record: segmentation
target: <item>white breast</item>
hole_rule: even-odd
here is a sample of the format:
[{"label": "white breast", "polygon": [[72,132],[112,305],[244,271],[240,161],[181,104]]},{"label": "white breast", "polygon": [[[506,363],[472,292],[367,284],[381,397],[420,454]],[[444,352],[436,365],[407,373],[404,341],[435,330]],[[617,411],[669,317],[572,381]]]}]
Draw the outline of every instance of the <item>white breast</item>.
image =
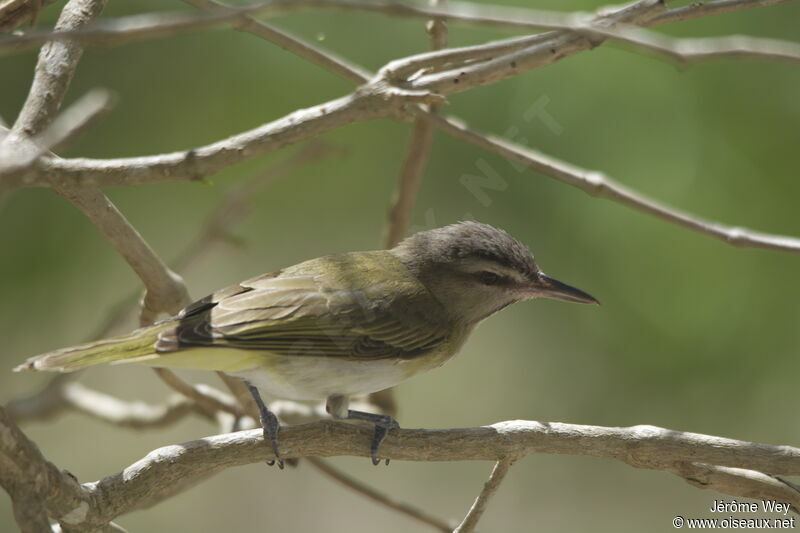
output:
[{"label": "white breast", "polygon": [[304,356],[281,356],[273,354],[265,354],[265,364],[255,368],[230,373],[246,379],[263,391],[280,398],[295,400],[322,400],[332,395],[352,396],[371,393],[394,386],[408,378],[414,373],[408,361],[396,360],[376,360],[364,361]]}]

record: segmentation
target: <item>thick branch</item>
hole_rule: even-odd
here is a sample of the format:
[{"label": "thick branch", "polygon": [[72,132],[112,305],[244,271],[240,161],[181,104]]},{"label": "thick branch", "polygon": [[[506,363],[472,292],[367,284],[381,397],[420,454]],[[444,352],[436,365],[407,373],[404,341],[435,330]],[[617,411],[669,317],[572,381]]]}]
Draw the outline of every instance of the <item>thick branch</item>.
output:
[{"label": "thick branch", "polygon": [[50,516],[64,523],[73,524],[75,519],[81,521],[90,509],[87,499],[88,493],[68,473],[60,471],[56,466],[46,460],[33,442],[28,439],[9,417],[4,408],[0,405],[0,483],[12,497],[16,517],[25,520],[19,525],[30,531],[42,531],[41,525],[47,522],[47,515],[41,516],[45,508]]},{"label": "thick branch", "polygon": [[72,185],[76,187],[134,185],[166,181],[201,179],[224,168],[358,121],[363,121],[394,115],[407,103],[431,102],[440,100],[426,92],[410,92],[374,84],[349,95],[309,108],[296,111],[282,118],[254,129],[199,148],[175,153],[132,158],[112,159],[70,159],[50,160],[44,165],[31,185],[46,186]]},{"label": "thick branch", "polygon": [[[617,459],[632,466],[678,473],[676,463],[702,463],[748,470],[747,476],[737,476],[737,484],[718,483],[714,476],[706,476],[704,487],[722,490],[740,496],[769,498],[779,493],[773,488],[766,492],[763,474],[800,475],[800,449],[787,446],[775,446],[646,426],[619,428],[525,421],[508,421],[480,428],[436,430],[412,429],[393,430],[382,446],[382,455],[397,460],[427,461],[496,460],[501,457],[520,457],[536,453],[576,455]],[[156,499],[180,479],[183,483],[234,466],[262,462],[273,458],[269,447],[264,445],[262,431],[258,429],[211,437],[157,449],[119,474],[83,486],[94,501],[103,501],[103,506],[92,506],[86,518],[87,524],[104,523],[136,507],[143,498]],[[315,423],[281,428],[280,452],[284,458],[308,456],[326,457],[346,455],[368,457],[372,429],[339,422],[323,421]],[[781,496],[797,508],[800,503],[800,494],[789,500],[790,492],[784,491]],[[748,476],[760,478],[755,482],[748,482]]]}]

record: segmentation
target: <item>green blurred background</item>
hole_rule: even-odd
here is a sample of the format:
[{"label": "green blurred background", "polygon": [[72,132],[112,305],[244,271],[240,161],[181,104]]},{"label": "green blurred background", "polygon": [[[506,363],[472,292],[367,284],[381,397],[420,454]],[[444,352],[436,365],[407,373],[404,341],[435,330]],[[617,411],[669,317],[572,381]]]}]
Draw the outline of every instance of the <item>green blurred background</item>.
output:
[{"label": "green blurred background", "polygon": [[[415,230],[471,217],[504,228],[532,247],[544,271],[590,292],[604,302],[601,308],[545,301],[515,306],[486,321],[452,363],[397,387],[401,426],[435,428],[476,426],[514,418],[614,426],[645,424],[776,444],[800,445],[800,425],[796,409],[800,258],[784,253],[734,248],[586,194],[438,133],[414,214]],[[600,170],[661,201],[719,222],[800,236],[798,163],[800,70],[788,64],[725,60],[680,70],[667,63],[608,44],[538,71],[451,97],[448,108],[483,131],[513,135],[514,139],[583,167]],[[154,154],[205,144],[349,92],[350,84],[260,39],[226,29],[86,52],[71,88],[68,102],[97,86],[117,93],[118,105],[60,155],[102,158]],[[121,298],[138,289],[138,279],[85,217],[50,190],[16,191],[0,205],[0,328],[4,340],[0,360],[0,402],[34,392],[50,376],[9,372],[24,357],[87,339]],[[244,278],[326,253],[379,247],[387,208],[410,131],[408,124],[382,120],[350,126],[322,138],[340,149],[335,155],[300,167],[253,199],[253,212],[236,231],[245,247],[217,246],[185,275],[193,298]],[[674,515],[704,516],[718,493],[697,490],[671,474],[640,470],[610,460],[543,455],[524,458],[512,470],[480,525],[482,531],[670,531]],[[255,465],[229,470],[160,505],[117,520],[131,531],[360,531],[408,532],[428,529],[339,487],[306,465],[284,471]],[[296,146],[213,175],[209,183],[169,183],[105,191],[161,256],[169,261],[179,256],[228,189],[289,158]],[[137,432],[114,428],[74,413],[23,427],[51,461],[87,482],[117,472],[154,448],[211,434],[215,429],[198,419],[187,419],[165,431]],[[359,13],[325,11],[278,17],[274,22],[370,68],[427,48],[423,22]],[[462,518],[489,472],[491,463],[404,463],[374,469],[365,458],[339,458],[332,462],[364,481],[443,518]],[[799,4],[741,12],[662,28],[674,36],[709,36],[740,33],[798,41]],[[127,399],[160,402],[169,392],[147,368],[100,367],[86,372],[81,382]],[[29,87],[35,52],[0,58],[0,116],[12,123]],[[460,182],[488,165],[504,179],[505,190],[486,190],[485,203]],[[452,45],[482,43],[511,33],[453,24],[449,30]],[[184,8],[182,3],[110,2],[106,16]],[[595,10],[598,2],[545,0],[534,7],[567,10]],[[8,499],[0,497],[0,530],[14,530]],[[529,111],[538,102],[551,119],[531,118]],[[189,373],[188,378],[218,384],[214,375]],[[43,12],[43,22],[53,22],[61,3]]]}]

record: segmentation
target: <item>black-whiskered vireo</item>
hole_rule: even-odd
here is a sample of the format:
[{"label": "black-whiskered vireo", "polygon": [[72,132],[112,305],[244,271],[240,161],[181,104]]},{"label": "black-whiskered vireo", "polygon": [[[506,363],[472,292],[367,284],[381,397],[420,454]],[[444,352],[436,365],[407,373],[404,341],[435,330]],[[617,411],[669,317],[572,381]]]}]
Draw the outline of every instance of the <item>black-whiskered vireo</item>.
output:
[{"label": "black-whiskered vireo", "polygon": [[68,372],[100,363],[138,363],[159,367],[216,370],[244,378],[259,407],[265,437],[282,467],[278,447],[278,421],[261,400],[258,389],[278,397],[296,400],[327,400],[327,411],[335,418],[366,420],[376,425],[371,450],[373,463],[378,464],[378,449],[388,430],[398,425],[390,416],[348,410],[348,398],[389,388],[414,375],[439,366],[455,355],[479,322],[514,302],[541,297],[583,303],[598,303],[592,296],[542,274],[528,248],[502,230],[476,222],[464,222],[415,234],[389,250],[349,253],[320,257],[227,287],[191,304],[174,317],[124,335],[36,356],[16,368]]}]

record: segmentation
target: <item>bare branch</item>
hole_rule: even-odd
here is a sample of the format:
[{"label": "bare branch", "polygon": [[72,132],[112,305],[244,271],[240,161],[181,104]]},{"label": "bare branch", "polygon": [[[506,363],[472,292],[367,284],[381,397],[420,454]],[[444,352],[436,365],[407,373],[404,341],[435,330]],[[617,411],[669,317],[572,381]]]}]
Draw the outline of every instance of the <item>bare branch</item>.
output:
[{"label": "bare branch", "polygon": [[714,38],[673,38],[627,25],[617,25],[611,30],[591,28],[588,33],[613,39],[653,53],[681,65],[700,61],[728,57],[739,58],[782,60],[793,63],[800,63],[800,44],[784,41],[736,35]]},{"label": "bare branch", "polygon": [[5,407],[9,416],[16,422],[20,423],[32,420],[48,420],[60,414],[66,407],[63,398],[63,387],[80,372],[65,374],[57,374],[51,377],[41,389],[30,396],[9,401]]},{"label": "bare branch", "polygon": [[[422,461],[493,460],[499,457],[519,457],[535,453],[565,454],[616,459],[636,467],[673,472],[694,483],[734,495],[766,499],[778,498],[800,509],[800,495],[794,487],[773,475],[800,475],[800,449],[787,446],[774,446],[647,426],[618,428],[524,421],[510,421],[479,428],[436,430],[393,430],[383,445],[382,453],[392,459]],[[272,451],[264,443],[261,429],[215,436],[155,450],[121,473],[81,486],[46,462],[0,407],[0,479],[6,487],[19,478],[45,480],[35,487],[51,515],[59,521],[86,528],[97,527],[147,502],[154,502],[173,494],[176,482],[187,487],[199,479],[229,467],[272,459]],[[335,421],[323,421],[299,426],[284,427],[281,433],[280,452],[284,457],[353,455],[368,457],[371,429]]]},{"label": "bare branch", "polygon": [[[674,472],[676,463],[698,462],[771,474],[800,475],[800,449],[787,446],[774,446],[647,426],[619,428],[525,421],[508,421],[480,428],[433,430],[394,429],[382,446],[382,453],[391,459],[420,461],[495,460],[499,457],[519,457],[536,453],[560,454],[612,458],[636,467]],[[94,498],[102,497],[103,506],[91,507],[85,517],[85,525],[104,523],[134,508],[145,496],[150,502],[170,490],[171,485],[177,481],[187,482],[234,466],[260,462],[273,458],[270,448],[264,445],[262,430],[253,430],[215,436],[158,449],[120,473],[82,486]],[[281,428],[280,454],[285,457],[368,456],[372,429],[342,422],[323,421],[315,423]],[[738,485],[728,483],[720,486],[720,490],[739,491],[734,495],[768,499],[777,493],[771,484],[767,492],[763,476],[750,474],[736,477]],[[705,477],[705,488],[717,489],[717,478]],[[787,501],[797,507],[800,499],[794,498]],[[781,496],[788,498],[790,492],[784,491]]]},{"label": "bare branch", "polygon": [[[344,59],[330,52],[321,53],[316,47],[297,36],[261,21],[250,15],[238,15],[233,26],[236,30],[252,34],[274,43],[289,51],[341,76],[346,79],[357,84],[367,81],[371,76],[368,72]],[[233,9],[229,5],[213,0],[184,0],[185,2],[207,11],[225,9]]]},{"label": "bare branch", "polygon": [[438,127],[454,136],[503,156],[548,176],[578,188],[593,196],[605,198],[691,230],[717,239],[733,246],[765,249],[800,253],[800,239],[792,237],[766,234],[743,228],[727,226],[700,218],[663,205],[615,182],[600,172],[586,170],[500,138],[474,131],[457,119],[440,117],[431,115],[430,120],[436,123]]},{"label": "bare branch", "polygon": [[12,498],[16,518],[21,520],[20,527],[32,532],[50,531],[47,514],[59,521],[71,524],[74,519],[81,521],[90,508],[86,493],[75,479],[46,460],[33,442],[29,440],[10,418],[4,408],[0,405],[0,483]]},{"label": "bare branch", "polygon": [[101,392],[90,389],[81,384],[68,381],[73,374],[58,374],[46,384],[42,390],[29,397],[10,401],[6,407],[8,415],[17,423],[33,420],[47,420],[68,410],[73,410],[107,423],[118,426],[139,429],[164,427],[178,421],[193,412],[209,417],[205,411],[196,409],[194,404],[182,396],[177,395],[170,398],[162,405],[153,406],[140,402],[127,402]]},{"label": "bare branch", "polygon": [[67,143],[82,131],[96,118],[101,114],[110,110],[113,102],[113,97],[109,91],[97,88],[88,92],[63,111],[42,134],[38,135],[34,142],[44,153],[49,150],[57,150]]},{"label": "bare branch", "polygon": [[153,429],[168,426],[182,419],[193,412],[203,413],[195,409],[193,402],[180,395],[173,395],[162,405],[153,406],[142,402],[127,402],[101,392],[90,389],[78,383],[69,383],[64,386],[63,393],[63,398],[66,405],[75,410],[94,418],[112,425],[134,429]]},{"label": "bare branch", "polygon": [[410,223],[413,210],[432,142],[433,130],[431,123],[423,119],[418,119],[414,125],[396,189],[390,206],[386,230],[385,247],[390,248],[396,245],[405,235]]},{"label": "bare branch", "polygon": [[716,0],[709,2],[692,2],[691,4],[667,11],[658,16],[651,21],[651,25],[658,25],[692,20],[703,17],[720,15],[742,10],[763,7],[773,6],[785,3],[796,1],[797,0]]},{"label": "bare branch", "polygon": [[[421,118],[416,120],[401,171],[400,177],[390,209],[386,231],[385,248],[393,248],[404,236],[409,226],[414,205],[432,143],[433,131],[431,123]],[[431,37],[431,50],[439,50],[445,48],[447,44],[447,26],[441,18],[430,20],[427,27]],[[430,0],[430,5],[437,8],[444,0]],[[430,113],[436,113],[439,108],[433,104],[430,108]]]},{"label": "bare branch", "polygon": [[20,35],[0,37],[0,53],[12,51],[22,51],[33,48],[48,42],[74,42],[84,46],[92,44],[110,46],[169,36],[182,32],[209,29],[223,26],[245,14],[264,10],[263,6],[253,6],[245,8],[232,8],[211,13],[195,14],[161,12],[157,13],[133,15],[114,19],[107,18],[82,28],[57,28],[53,31],[30,31]]},{"label": "bare branch", "polygon": [[479,495],[476,499],[465,517],[452,533],[470,533],[474,532],[478,522],[482,516],[490,499],[498,489],[510,467],[513,463],[515,459],[501,459],[496,462],[490,476]]},{"label": "bare branch", "polygon": [[324,460],[314,457],[307,457],[307,461],[318,470],[333,480],[379,504],[394,510],[445,533],[450,533],[453,529],[448,523],[406,502],[399,502],[339,470]]},{"label": "bare branch", "polygon": [[235,400],[228,395],[209,386],[203,384],[193,385],[184,381],[171,371],[165,368],[153,368],[157,375],[169,386],[184,396],[192,400],[197,404],[210,412],[223,411],[231,414],[237,417],[241,417],[245,414]]},{"label": "bare branch", "polygon": [[[18,137],[20,141],[33,138],[42,132],[50,125],[62,103],[67,90],[84,49],[76,43],[63,43],[51,42],[44,45],[40,52],[31,89],[10,134],[4,141],[8,142],[10,137]],[[57,31],[68,31],[81,29],[100,14],[105,4],[105,0],[71,0],[63,9],[56,26]]]},{"label": "bare branch", "polygon": [[[63,112],[54,120],[52,124],[28,143],[0,143],[0,176],[3,180],[16,179],[24,181],[24,171],[34,165],[38,159],[72,138],[83,129],[95,118],[100,114],[110,109],[111,97],[106,90],[96,89],[86,94]],[[15,186],[21,186],[21,182]]]},{"label": "bare branch", "polygon": [[35,24],[38,13],[45,6],[57,0],[5,0],[0,2],[0,31],[5,32],[10,32],[23,23],[26,19],[30,19],[31,25]]},{"label": "bare branch", "polygon": [[[587,13],[565,13],[501,6],[483,6],[476,4],[453,2],[446,9],[434,6],[427,7],[397,2],[383,2],[371,0],[274,0],[243,7],[233,6],[210,0],[184,0],[196,6],[204,8],[207,12],[202,14],[166,13],[139,14],[114,19],[108,18],[81,29],[58,28],[54,31],[31,31],[24,34],[0,38],[0,53],[30,49],[46,42],[72,41],[87,45],[110,46],[169,36],[182,32],[209,29],[232,23],[237,26],[249,19],[258,23],[252,16],[268,13],[282,13],[310,8],[323,9],[327,8],[370,11],[396,17],[407,17],[445,19],[509,27],[516,29],[543,29],[547,30],[568,28],[585,20]],[[261,27],[258,31],[272,37],[276,35],[270,26],[260,22]]]},{"label": "bare branch", "polygon": [[350,95],[309,108],[296,111],[280,119],[212,144],[187,151],[151,156],[116,159],[62,159],[43,162],[31,185],[40,186],[72,186],[77,187],[131,185],[179,180],[198,180],[227,167],[355,122],[396,115],[407,104],[440,101],[439,97],[426,92],[410,91],[373,84]]},{"label": "bare branch", "polygon": [[[536,36],[533,43],[519,50],[487,58],[481,53],[481,60],[464,63],[468,58],[464,57],[461,64],[456,64],[446,70],[422,75],[408,82],[408,86],[416,90],[427,90],[441,94],[455,93],[502,80],[550,64],[579,52],[592,49],[601,43],[603,39],[592,38],[589,34],[566,30],[561,30]],[[590,24],[604,24],[611,25],[622,22],[641,26],[665,9],[662,0],[639,0],[638,2],[609,14],[597,15]],[[411,70],[416,62],[420,61],[427,66],[431,66],[430,55],[422,55],[405,59],[404,71]],[[495,43],[495,47],[506,43],[515,48],[519,39]]]},{"label": "bare branch", "polygon": [[[118,525],[113,522],[109,522],[109,523],[102,526],[94,531],[97,533],[127,533],[127,530]],[[54,524],[51,530],[48,530],[54,533],[69,533],[73,530],[69,528],[66,529],[62,528],[60,524]]]},{"label": "bare branch", "polygon": [[795,485],[776,476],[772,476],[756,471],[698,463],[679,462],[675,464],[671,471],[693,486],[702,489],[710,489],[730,495],[765,500],[771,500],[790,503],[792,512],[800,515],[800,488]]},{"label": "bare branch", "polygon": [[[446,7],[434,5],[429,7],[393,2],[376,2],[372,0],[307,0],[275,1],[244,7],[229,6],[212,0],[184,0],[207,11],[203,14],[165,13],[145,14],[105,20],[79,30],[48,32],[29,32],[24,35],[0,38],[0,51],[23,50],[50,40],[75,40],[84,44],[112,45],[173,35],[179,32],[206,29],[232,23],[236,29],[258,35],[289,49],[311,58],[318,63],[330,62],[328,66],[351,81],[357,82],[366,72],[340,58],[317,54],[313,46],[284,31],[253,18],[254,14],[310,8],[333,8],[363,10],[401,17],[434,17],[439,21],[448,20],[521,29],[567,30],[593,37],[598,45],[597,37],[616,40],[654,51],[660,55],[682,63],[722,56],[750,57],[787,60],[800,63],[800,45],[789,42],[740,36],[733,39],[671,39],[652,32],[618,25],[609,25],[603,16],[593,19],[589,13],[568,13],[455,2]],[[719,1],[702,4],[702,9],[692,6],[670,10],[649,21],[637,21],[645,25],[661,24],[783,2],[743,1]],[[353,70],[359,71],[354,77]]]},{"label": "bare branch", "polygon": [[153,322],[158,315],[163,312],[174,314],[191,301],[182,278],[166,266],[149,245],[116,207],[98,188],[65,188],[57,187],[57,191],[83,212],[122,256],[142,281],[146,289],[142,306],[141,325],[147,325]]},{"label": "bare branch", "polygon": [[338,151],[335,147],[317,140],[312,140],[305,144],[283,161],[275,165],[271,165],[264,170],[255,174],[241,185],[230,189],[204,221],[199,233],[194,239],[172,263],[174,269],[182,272],[195,262],[217,242],[236,242],[232,232],[252,211],[252,200],[265,189],[283,178],[301,165],[327,157]]},{"label": "bare branch", "polygon": [[[391,87],[393,80],[379,77],[352,94],[308,109],[297,111],[283,118],[213,144],[187,151],[144,157],[102,160],[82,159],[50,160],[42,163],[35,173],[31,173],[29,186],[91,186],[130,185],[182,179],[199,179],[226,167],[354,122],[397,115],[407,103],[434,103],[438,100],[433,93],[447,94],[498,81],[548,64],[599,44],[603,38],[570,31],[558,31],[537,36],[442,52],[434,59],[424,54],[403,60],[410,67],[424,67],[432,62],[446,65],[448,70],[421,75],[405,84],[411,89]],[[597,18],[598,23],[611,24],[622,22],[645,24],[664,10],[659,0],[643,0],[631,6]],[[335,72],[353,79],[364,74],[340,63]],[[291,49],[308,57],[315,55],[306,43],[302,53],[300,44]],[[487,60],[489,52],[503,51],[502,56]],[[283,43],[292,39],[284,34]],[[314,59],[320,63],[319,52]]]}]

